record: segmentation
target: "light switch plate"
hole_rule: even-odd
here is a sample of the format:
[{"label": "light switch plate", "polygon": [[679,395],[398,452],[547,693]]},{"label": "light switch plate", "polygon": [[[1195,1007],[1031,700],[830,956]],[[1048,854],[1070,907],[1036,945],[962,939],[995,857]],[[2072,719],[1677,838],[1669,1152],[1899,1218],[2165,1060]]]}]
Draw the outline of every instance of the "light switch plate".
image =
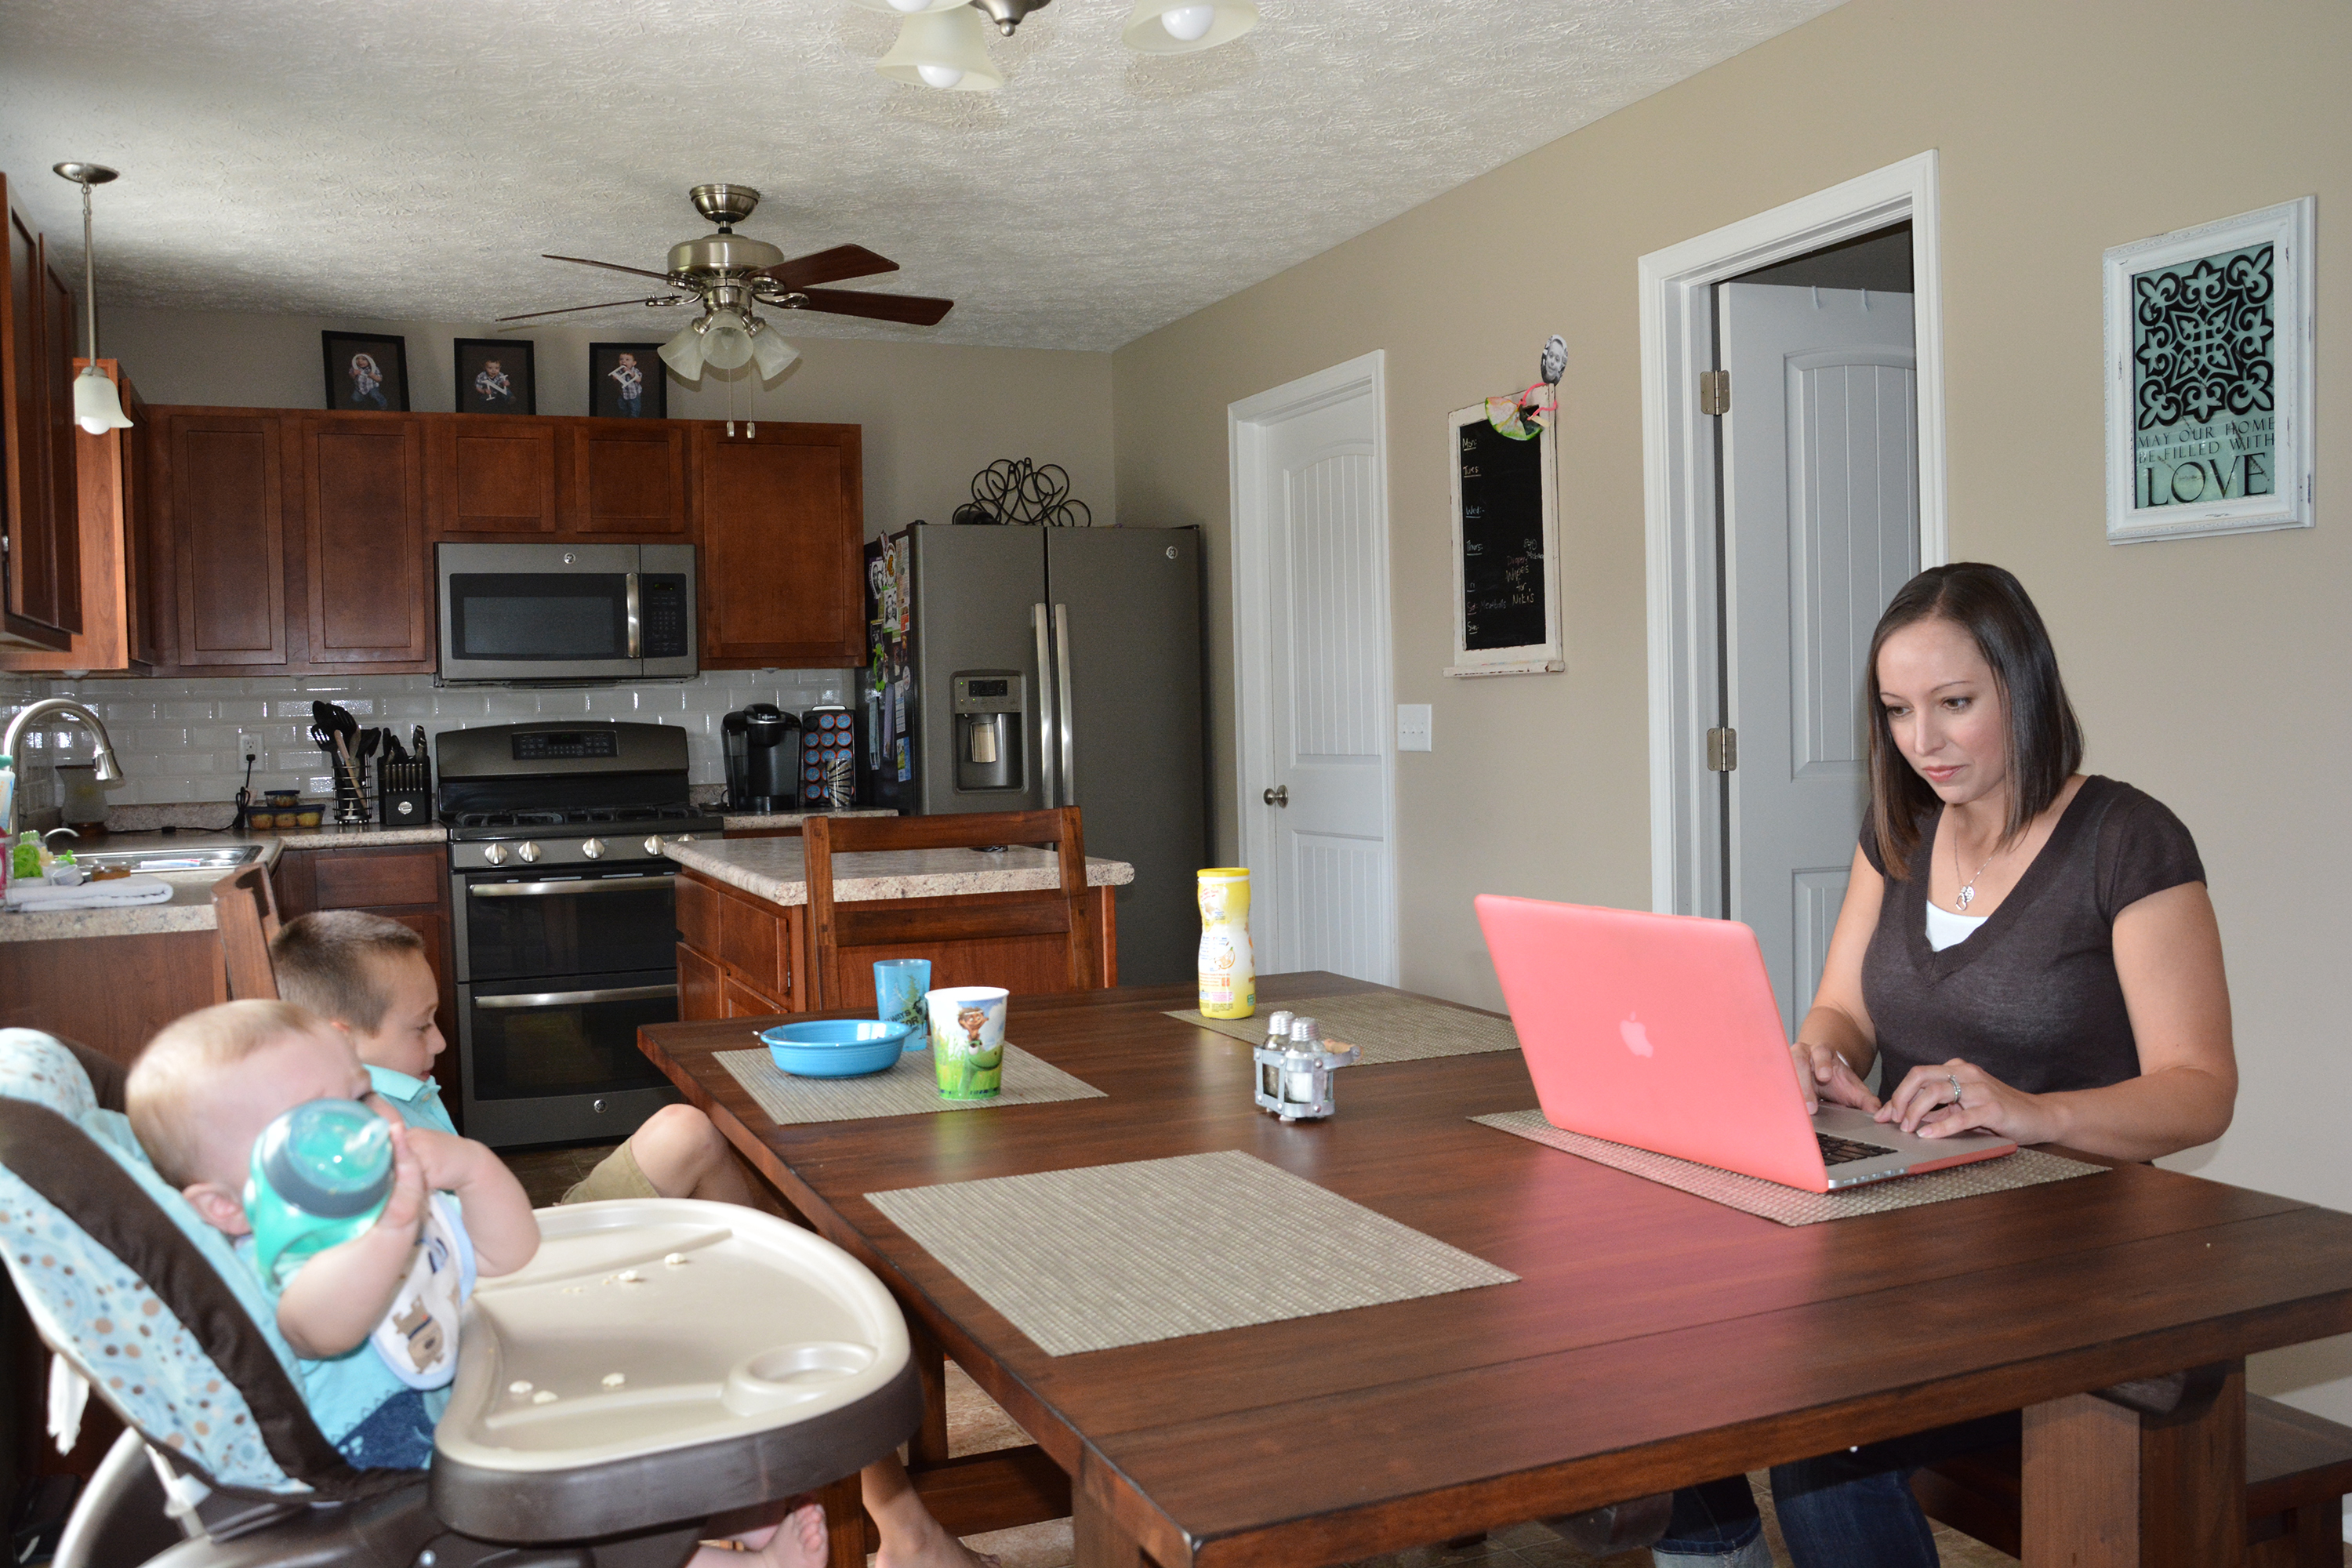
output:
[{"label": "light switch plate", "polygon": [[1399,752],[1433,752],[1433,712],[1431,704],[1399,704],[1397,708],[1397,748]]}]

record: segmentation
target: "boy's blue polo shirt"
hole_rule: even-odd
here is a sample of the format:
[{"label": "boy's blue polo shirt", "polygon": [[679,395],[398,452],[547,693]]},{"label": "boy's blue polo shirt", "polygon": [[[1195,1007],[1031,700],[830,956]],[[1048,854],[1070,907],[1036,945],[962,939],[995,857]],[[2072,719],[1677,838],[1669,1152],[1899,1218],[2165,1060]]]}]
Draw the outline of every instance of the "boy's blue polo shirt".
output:
[{"label": "boy's blue polo shirt", "polygon": [[387,1068],[367,1065],[373,1090],[395,1106],[404,1122],[457,1137],[457,1130],[441,1100],[438,1084],[430,1079],[420,1079]]}]

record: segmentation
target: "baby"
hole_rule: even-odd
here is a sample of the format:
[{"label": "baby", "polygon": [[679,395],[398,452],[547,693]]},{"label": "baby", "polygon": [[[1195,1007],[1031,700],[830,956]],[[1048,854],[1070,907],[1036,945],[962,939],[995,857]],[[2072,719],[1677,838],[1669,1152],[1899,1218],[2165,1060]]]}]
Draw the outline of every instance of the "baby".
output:
[{"label": "baby", "polygon": [[[317,1098],[362,1100],[390,1122],[395,1183],[386,1206],[367,1232],[307,1259],[281,1287],[272,1273],[262,1274],[263,1288],[276,1296],[278,1326],[299,1358],[303,1396],[329,1438],[354,1466],[421,1468],[431,1462],[433,1428],[446,1403],[446,1390],[413,1387],[370,1342],[414,1271],[435,1192],[454,1194],[480,1276],[496,1277],[524,1266],[536,1251],[540,1237],[528,1198],[489,1149],[442,1131],[404,1125],[397,1110],[373,1091],[366,1070],[346,1039],[311,1012],[288,1002],[239,1001],[200,1010],[166,1027],[147,1047],[131,1068],[125,1092],[133,1130],[158,1171],[206,1222],[231,1237],[248,1237],[252,1229],[242,1202],[254,1143],[276,1116]],[[740,1538],[776,1568],[817,1568],[824,1560],[825,1532],[822,1511],[802,1507],[779,1526]],[[717,1550],[698,1555],[711,1565],[740,1562]],[[236,1250],[252,1263],[252,1244],[243,1240]],[[412,1337],[395,1321],[394,1338]]]}]

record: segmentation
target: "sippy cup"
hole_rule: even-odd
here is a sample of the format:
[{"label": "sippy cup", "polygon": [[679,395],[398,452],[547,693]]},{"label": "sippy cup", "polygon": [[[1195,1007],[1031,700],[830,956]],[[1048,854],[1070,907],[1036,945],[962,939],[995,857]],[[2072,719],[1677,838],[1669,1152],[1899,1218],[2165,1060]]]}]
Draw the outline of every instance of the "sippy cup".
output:
[{"label": "sippy cup", "polygon": [[390,1123],[355,1100],[322,1098],[298,1105],[272,1121],[254,1144],[243,1205],[254,1235],[258,1269],[282,1286],[310,1257],[362,1234],[383,1210],[393,1187]]}]

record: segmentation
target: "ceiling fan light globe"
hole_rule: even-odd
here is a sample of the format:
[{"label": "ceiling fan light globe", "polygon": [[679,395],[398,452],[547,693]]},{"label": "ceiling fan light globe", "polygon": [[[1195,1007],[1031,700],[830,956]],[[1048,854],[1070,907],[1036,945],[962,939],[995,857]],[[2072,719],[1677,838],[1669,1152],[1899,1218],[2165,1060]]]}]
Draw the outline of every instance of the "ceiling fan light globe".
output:
[{"label": "ceiling fan light globe", "polygon": [[124,414],[113,382],[94,364],[85,367],[77,377],[74,385],[75,417],[81,429],[92,435],[102,435],[110,429],[130,428],[132,423]]},{"label": "ceiling fan light globe", "polygon": [[950,10],[969,4],[969,0],[854,0],[855,4],[867,10],[896,15],[919,14],[926,12]]},{"label": "ceiling fan light globe", "polygon": [[712,313],[703,335],[702,355],[705,365],[723,370],[733,370],[751,361],[752,345],[740,315],[732,310],[720,310]]},{"label": "ceiling fan light globe", "polygon": [[966,4],[950,9],[929,11],[906,17],[892,47],[877,64],[877,70],[887,78],[907,83],[962,91],[990,91],[1002,87],[1005,77],[990,58],[985,48],[986,25],[978,12]]},{"label": "ceiling fan light globe", "polygon": [[1138,0],[1123,28],[1122,40],[1129,47],[1147,54],[1179,54],[1215,47],[1242,37],[1256,26],[1260,18],[1255,0]]},{"label": "ceiling fan light globe", "polygon": [[796,348],[784,340],[780,332],[771,324],[750,339],[751,351],[760,378],[763,381],[772,380],[793,365],[801,357]]},{"label": "ceiling fan light globe", "polygon": [[705,361],[703,334],[698,321],[688,325],[660,347],[658,353],[663,362],[688,382],[699,381]]}]

